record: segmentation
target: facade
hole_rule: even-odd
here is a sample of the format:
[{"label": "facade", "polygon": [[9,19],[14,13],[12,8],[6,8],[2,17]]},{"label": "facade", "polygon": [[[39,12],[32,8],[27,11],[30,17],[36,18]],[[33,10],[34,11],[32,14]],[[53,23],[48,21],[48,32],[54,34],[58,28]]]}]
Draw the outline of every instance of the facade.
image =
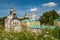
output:
[{"label": "facade", "polygon": [[54,24],[55,26],[59,26],[60,28],[60,17],[58,18],[55,20],[54,19]]},{"label": "facade", "polygon": [[11,6],[10,8],[10,12],[6,19],[5,20],[5,31],[10,31],[10,29],[13,29],[15,31],[20,31],[21,27],[20,26],[20,22],[17,17],[16,14],[16,9],[14,9],[14,13]]},{"label": "facade", "polygon": [[39,20],[35,20],[25,19],[26,20],[22,20],[21,23],[23,26],[24,24],[28,27],[33,25],[37,26],[40,25],[40,21]]},{"label": "facade", "polygon": [[[40,29],[40,21],[38,20],[32,20],[26,19],[21,21],[22,27],[24,25],[27,29],[29,31],[33,32],[38,33]],[[35,28],[34,29],[34,27],[35,27]]]}]

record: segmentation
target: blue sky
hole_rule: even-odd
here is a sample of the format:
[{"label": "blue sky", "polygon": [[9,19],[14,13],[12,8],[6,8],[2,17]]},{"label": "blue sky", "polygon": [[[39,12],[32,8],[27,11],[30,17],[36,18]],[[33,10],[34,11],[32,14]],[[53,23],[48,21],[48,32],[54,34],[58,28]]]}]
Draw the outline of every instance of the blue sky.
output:
[{"label": "blue sky", "polygon": [[34,11],[37,17],[38,16],[39,16],[43,13],[47,11],[54,10],[56,10],[59,14],[60,12],[60,0],[0,0],[0,17],[7,16],[9,13],[9,9],[11,4],[13,9],[16,8],[16,12],[18,17],[20,17],[25,13],[27,13],[31,15],[32,11]]}]

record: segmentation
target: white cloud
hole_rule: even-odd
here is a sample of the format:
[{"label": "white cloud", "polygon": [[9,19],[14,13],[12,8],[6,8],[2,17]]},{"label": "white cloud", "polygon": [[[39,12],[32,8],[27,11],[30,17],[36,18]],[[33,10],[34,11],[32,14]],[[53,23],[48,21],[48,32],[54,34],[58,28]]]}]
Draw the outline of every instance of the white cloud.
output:
[{"label": "white cloud", "polygon": [[36,7],[32,8],[28,11],[38,11],[38,8]]},{"label": "white cloud", "polygon": [[57,5],[57,3],[53,2],[48,2],[50,3],[46,3],[41,6],[43,6],[52,7]]},{"label": "white cloud", "polygon": [[60,13],[60,10],[58,10],[57,13]]}]

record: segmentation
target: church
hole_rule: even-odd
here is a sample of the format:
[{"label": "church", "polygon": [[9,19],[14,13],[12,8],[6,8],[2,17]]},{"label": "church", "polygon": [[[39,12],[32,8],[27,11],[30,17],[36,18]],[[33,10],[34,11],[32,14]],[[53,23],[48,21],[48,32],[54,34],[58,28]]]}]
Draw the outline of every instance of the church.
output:
[{"label": "church", "polygon": [[9,15],[6,17],[5,22],[5,31],[10,31],[10,28],[12,30],[13,29],[15,31],[20,31],[21,30],[19,18],[18,20],[16,13],[16,9],[13,10],[11,5]]}]

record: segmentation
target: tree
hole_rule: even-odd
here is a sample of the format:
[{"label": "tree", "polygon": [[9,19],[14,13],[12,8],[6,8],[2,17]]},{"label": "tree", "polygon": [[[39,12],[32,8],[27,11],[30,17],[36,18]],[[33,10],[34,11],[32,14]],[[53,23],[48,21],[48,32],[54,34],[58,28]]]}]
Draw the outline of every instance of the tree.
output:
[{"label": "tree", "polygon": [[4,24],[4,21],[6,17],[1,17],[0,20],[0,24]]},{"label": "tree", "polygon": [[0,29],[4,29],[4,21],[6,17],[1,17],[0,20]]},{"label": "tree", "polygon": [[53,25],[54,24],[54,20],[59,17],[59,16],[55,10],[54,10],[47,12],[43,13],[42,17],[41,15],[39,19],[41,23],[42,24],[46,24]]}]

